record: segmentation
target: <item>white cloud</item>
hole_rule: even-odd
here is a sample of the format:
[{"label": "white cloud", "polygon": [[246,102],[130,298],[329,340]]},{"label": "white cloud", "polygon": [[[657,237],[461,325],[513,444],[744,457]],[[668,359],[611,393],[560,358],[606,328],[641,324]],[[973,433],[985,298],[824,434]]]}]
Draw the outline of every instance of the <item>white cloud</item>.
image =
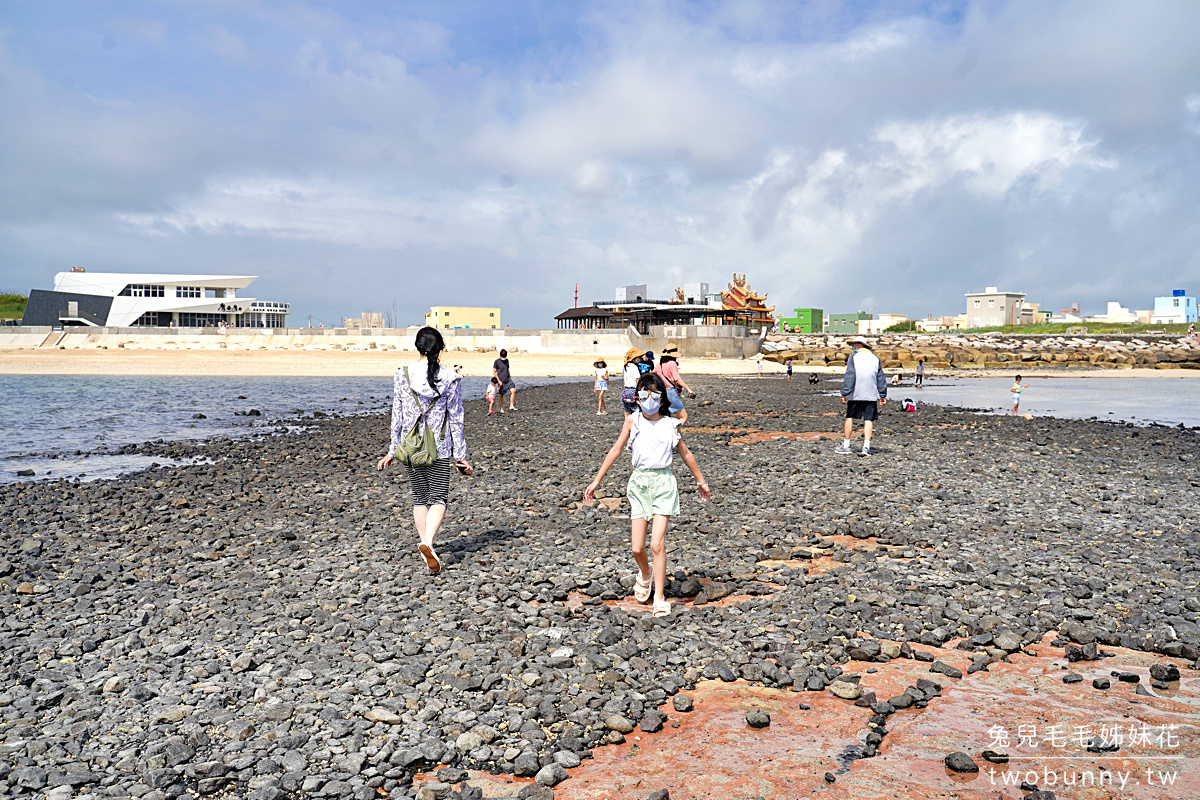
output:
[{"label": "white cloud", "polygon": [[752,110],[736,97],[712,91],[692,74],[667,72],[639,59],[613,63],[581,87],[556,86],[557,98],[533,103],[535,107],[513,124],[493,123],[482,128],[472,147],[478,157],[506,165],[521,174],[553,179],[596,172],[595,163],[607,159],[650,159],[658,161],[682,160],[700,169],[725,168],[744,161],[758,150],[759,142]]},{"label": "white cloud", "polygon": [[1043,190],[1057,184],[1063,170],[1071,167],[1112,168],[1116,162],[1097,154],[1097,142],[1085,140],[1083,125],[1059,119],[1047,114],[1013,113],[997,117],[960,116],[917,123],[888,123],[880,128],[874,139],[894,147],[897,158],[896,167],[905,177],[896,188],[902,196],[959,179],[974,193],[991,197],[1001,197],[1023,178],[1032,176]]}]

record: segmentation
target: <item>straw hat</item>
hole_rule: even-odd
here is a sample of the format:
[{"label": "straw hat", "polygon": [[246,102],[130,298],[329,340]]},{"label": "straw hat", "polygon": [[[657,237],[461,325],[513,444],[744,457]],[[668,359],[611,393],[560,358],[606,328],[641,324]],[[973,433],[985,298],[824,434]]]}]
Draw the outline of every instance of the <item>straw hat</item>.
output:
[{"label": "straw hat", "polygon": [[637,359],[641,358],[645,352],[635,347],[631,347],[626,352],[624,358],[624,363],[627,364]]},{"label": "straw hat", "polygon": [[593,367],[597,368],[607,367],[606,362],[602,359],[595,361]]},{"label": "straw hat", "polygon": [[678,348],[674,345],[669,345],[661,351],[661,356],[668,356],[678,358],[679,352]]},{"label": "straw hat", "polygon": [[848,344],[852,345],[854,344],[858,344],[871,349],[871,343],[865,338],[861,336],[854,336],[848,340]]}]

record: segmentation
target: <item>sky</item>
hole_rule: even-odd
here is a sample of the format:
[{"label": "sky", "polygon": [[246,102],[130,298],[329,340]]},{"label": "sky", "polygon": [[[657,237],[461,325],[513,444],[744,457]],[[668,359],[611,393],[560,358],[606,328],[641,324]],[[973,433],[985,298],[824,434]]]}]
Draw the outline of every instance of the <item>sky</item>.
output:
[{"label": "sky", "polygon": [[188,0],[0,2],[0,291],[52,287],[54,273],[76,265],[91,271],[257,274],[253,296],[292,303],[291,324],[338,322],[367,310],[385,312],[398,324],[419,324],[431,305],[498,306],[511,327],[554,327],[554,316],[572,305],[613,298],[616,285],[646,283],[653,296],[697,280],[721,290],[739,272],[781,312],[812,305],[831,313],[957,314],[965,310],[964,294],[994,285],[1055,310],[1077,303],[1096,314],[1112,299],[1136,311],[1178,287],[1200,293],[1200,3],[1048,0],[967,2],[573,1],[258,2],[254,0]]}]

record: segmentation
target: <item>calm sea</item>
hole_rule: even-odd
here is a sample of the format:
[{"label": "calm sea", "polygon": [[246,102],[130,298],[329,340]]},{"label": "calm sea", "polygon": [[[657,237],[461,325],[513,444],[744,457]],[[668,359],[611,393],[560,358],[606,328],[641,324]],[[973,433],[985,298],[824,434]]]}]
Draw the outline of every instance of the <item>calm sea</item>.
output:
[{"label": "calm sea", "polygon": [[[0,375],[0,482],[30,479],[17,476],[17,470],[34,469],[36,478],[105,478],[147,467],[153,462],[166,463],[165,459],[114,453],[120,446],[160,440],[173,441],[265,434],[296,424],[298,416],[316,411],[344,416],[390,410],[391,377],[201,377]],[[486,389],[488,378],[464,377],[463,384],[465,399],[481,399]],[[585,380],[578,378],[520,378],[520,387]],[[261,412],[261,416],[238,416],[252,408]]]},{"label": "calm sea", "polygon": [[[1019,411],[1023,415],[1130,422],[1141,425],[1154,424],[1200,426],[1200,378],[1184,377],[1121,378],[1117,377],[1061,377],[1039,378],[1028,377],[1021,381],[1030,385],[1022,393]],[[911,387],[911,372],[904,386],[889,386],[889,400],[913,399],[919,403],[967,407],[986,413],[1011,413],[1012,377],[945,379],[927,376],[925,389]]]}]

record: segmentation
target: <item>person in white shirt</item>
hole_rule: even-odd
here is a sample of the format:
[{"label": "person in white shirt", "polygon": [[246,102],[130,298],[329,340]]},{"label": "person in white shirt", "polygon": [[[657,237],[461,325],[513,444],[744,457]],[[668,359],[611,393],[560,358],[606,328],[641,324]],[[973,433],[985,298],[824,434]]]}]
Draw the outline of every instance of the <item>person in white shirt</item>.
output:
[{"label": "person in white shirt", "polygon": [[605,395],[608,388],[608,374],[606,362],[602,359],[594,362],[595,375],[594,390],[598,397],[598,402],[597,415],[605,415],[607,412],[605,401]]},{"label": "person in white shirt", "polygon": [[871,439],[874,421],[878,418],[878,408],[886,405],[887,383],[880,360],[870,349],[869,341],[858,335],[848,340],[855,353],[848,359],[841,394],[843,404],[848,405],[844,427],[844,442],[834,451],[840,454],[852,453],[851,442],[854,418],[864,421],[864,437],[861,455],[868,457],[871,453]]},{"label": "person in white shirt", "polygon": [[[682,440],[678,421],[671,416],[667,404],[666,386],[658,374],[649,373],[639,378],[636,387],[639,410],[627,417],[615,443],[605,457],[597,475],[585,491],[585,499],[591,502],[603,478],[629,443],[634,469],[627,486],[632,521],[631,550],[639,571],[634,586],[634,598],[643,604],[651,598],[651,569],[653,572],[654,616],[667,616],[672,612],[664,590],[666,572],[665,535],[670,518],[680,511],[678,486],[671,468],[674,452],[678,452],[697,482],[700,501],[705,502],[711,498],[710,490],[693,455]],[[646,551],[646,531],[652,522],[650,549],[654,564],[649,563]]]}]

